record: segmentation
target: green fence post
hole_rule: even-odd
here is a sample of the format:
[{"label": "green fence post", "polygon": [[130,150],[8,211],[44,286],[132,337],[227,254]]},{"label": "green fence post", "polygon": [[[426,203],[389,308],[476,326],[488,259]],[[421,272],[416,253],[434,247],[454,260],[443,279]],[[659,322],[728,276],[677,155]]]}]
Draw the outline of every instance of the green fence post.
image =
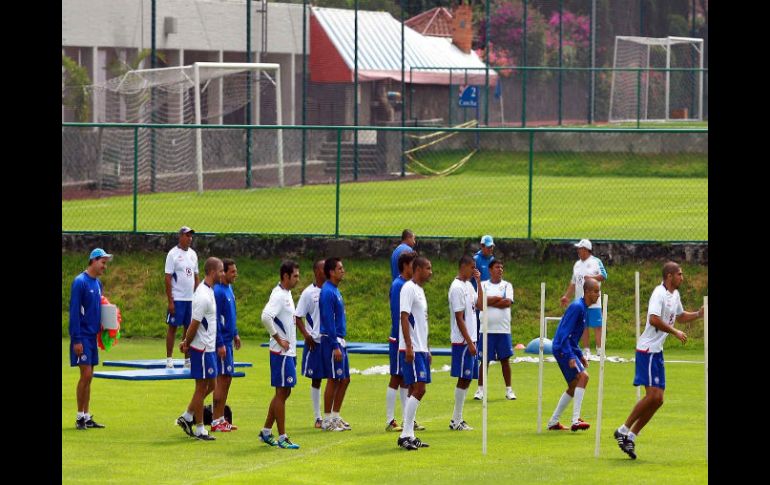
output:
[{"label": "green fence post", "polygon": [[[303,61],[302,80],[302,124],[304,128],[307,124],[307,108],[306,104],[307,100],[307,18],[307,4],[308,0],[303,0],[303,37],[302,57]],[[302,134],[301,169],[301,184],[303,187],[306,183],[306,154],[307,132],[303,127]]]},{"label": "green fence post", "polygon": [[133,232],[136,233],[137,231],[137,219],[138,197],[138,131],[139,127],[134,127],[134,159],[133,188]]},{"label": "green fence post", "polygon": [[559,67],[558,86],[558,123],[560,127],[563,123],[562,113],[563,105],[563,73],[562,69],[563,65],[563,0],[559,0],[559,58],[558,63]]},{"label": "green fence post", "polygon": [[527,0],[523,0],[524,9],[523,14],[522,59],[523,72],[522,85],[522,127],[526,127],[526,95],[527,73],[527,21],[528,15],[527,10],[528,4]]},{"label": "green fence post", "polygon": [[341,129],[337,129],[337,149],[336,172],[336,199],[335,222],[335,237],[339,237],[339,229],[340,207],[340,176],[341,154]]},{"label": "green fence post", "polygon": [[637,72],[637,128],[640,128],[641,104],[641,67]]},{"label": "green fence post", "polygon": [[528,229],[527,238],[530,239],[532,238],[532,202],[533,194],[532,196],[533,188],[533,160],[534,138],[534,131],[530,131],[529,134],[529,190],[528,213]]}]

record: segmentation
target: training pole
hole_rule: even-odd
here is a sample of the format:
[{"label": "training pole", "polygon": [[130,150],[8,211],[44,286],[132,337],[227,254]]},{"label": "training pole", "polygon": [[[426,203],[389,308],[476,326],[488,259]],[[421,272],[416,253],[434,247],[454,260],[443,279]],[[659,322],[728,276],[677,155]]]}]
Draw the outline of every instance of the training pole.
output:
[{"label": "training pole", "polygon": [[608,295],[604,292],[603,296],[602,309],[602,328],[601,332],[602,336],[602,342],[600,352],[600,363],[599,376],[598,397],[597,412],[595,432],[595,457],[599,457],[600,449],[601,429],[602,411],[603,395],[604,373],[604,368],[606,356],[605,348],[606,348],[607,311]]},{"label": "training pole", "polygon": [[[640,283],[639,285],[640,275],[638,271],[635,274],[635,311],[636,333],[636,337],[635,346],[637,341],[638,342],[640,334]],[[641,398],[641,386],[636,386],[636,391],[637,403]]]},{"label": "training pole", "polygon": [[543,357],[545,330],[545,282],[541,282],[540,328],[539,351],[539,362],[538,385],[537,425],[537,433],[542,433],[542,410],[543,376]]},{"label": "training pole", "polygon": [[705,373],[705,419],[706,441],[706,458],[708,461],[708,296],[704,296],[704,351]]},{"label": "training pole", "polygon": [[487,455],[487,417],[488,413],[487,404],[487,397],[489,388],[488,363],[488,314],[487,310],[488,306],[486,288],[483,288],[483,302],[482,307],[483,311],[482,324],[483,337],[482,338],[482,365],[485,387],[482,399],[482,454]]}]

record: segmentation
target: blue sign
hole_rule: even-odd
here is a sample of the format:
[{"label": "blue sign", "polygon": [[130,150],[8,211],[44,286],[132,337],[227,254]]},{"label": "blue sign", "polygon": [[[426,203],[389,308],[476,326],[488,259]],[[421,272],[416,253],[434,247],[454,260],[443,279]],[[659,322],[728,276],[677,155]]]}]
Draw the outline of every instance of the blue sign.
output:
[{"label": "blue sign", "polygon": [[478,98],[479,90],[478,86],[469,85],[461,89],[459,99],[458,105],[461,107],[478,107]]}]

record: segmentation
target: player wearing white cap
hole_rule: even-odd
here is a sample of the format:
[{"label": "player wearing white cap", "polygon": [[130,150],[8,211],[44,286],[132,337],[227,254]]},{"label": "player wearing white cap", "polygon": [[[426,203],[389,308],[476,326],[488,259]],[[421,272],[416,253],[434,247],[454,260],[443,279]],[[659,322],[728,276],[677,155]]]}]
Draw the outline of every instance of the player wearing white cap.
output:
[{"label": "player wearing white cap", "polygon": [[[190,324],[192,308],[193,295],[199,284],[198,258],[196,252],[190,247],[195,231],[187,226],[182,226],[178,232],[178,244],[168,252],[165,264],[165,287],[168,304],[166,321],[168,325],[166,338],[167,368],[173,368],[173,361],[172,354],[176,331],[180,325],[184,327],[183,338]],[[189,353],[185,353],[185,367],[190,369],[190,362]]]}]

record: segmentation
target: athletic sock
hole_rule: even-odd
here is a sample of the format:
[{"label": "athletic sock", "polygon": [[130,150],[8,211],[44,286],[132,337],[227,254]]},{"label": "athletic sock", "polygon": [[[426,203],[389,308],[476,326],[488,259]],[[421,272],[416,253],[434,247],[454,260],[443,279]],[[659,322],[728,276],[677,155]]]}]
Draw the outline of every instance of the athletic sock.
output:
[{"label": "athletic sock", "polygon": [[406,408],[404,418],[403,428],[400,437],[414,437],[414,423],[417,409],[420,403],[420,401],[413,396],[410,396],[406,404]]},{"label": "athletic sock", "polygon": [[582,402],[585,392],[585,388],[576,387],[574,395],[572,424],[576,424],[580,418],[581,412]]},{"label": "athletic sock", "polygon": [[408,400],[409,399],[408,388],[404,387],[399,387],[399,391],[401,407],[402,411],[402,421],[405,414],[405,407]]},{"label": "athletic sock", "polygon": [[616,430],[621,434],[626,435],[628,435],[630,431],[630,430],[624,423],[623,425]]},{"label": "athletic sock", "polygon": [[395,413],[395,404],[397,396],[397,390],[392,388],[388,386],[386,393],[386,422],[389,423],[394,419]]},{"label": "athletic sock", "polygon": [[187,421],[192,421],[193,419],[193,414],[188,411],[190,410],[186,410],[183,414],[183,418]]},{"label": "athletic sock", "polygon": [[320,388],[315,388],[311,386],[311,398],[316,419],[321,419],[320,402]]},{"label": "athletic sock", "polygon": [[565,392],[562,395],[552,416],[548,423],[550,427],[558,422],[561,415],[569,403],[572,399],[572,396],[571,396]]},{"label": "athletic sock", "polygon": [[637,434],[633,434],[635,433],[629,431],[629,433],[627,435],[628,439],[632,440],[630,441],[635,441],[635,439],[637,436]]},{"label": "athletic sock", "polygon": [[456,386],[455,391],[455,404],[453,412],[453,418],[452,418],[455,423],[458,423],[462,421],[462,417],[465,398],[467,393],[467,389],[462,389]]}]

